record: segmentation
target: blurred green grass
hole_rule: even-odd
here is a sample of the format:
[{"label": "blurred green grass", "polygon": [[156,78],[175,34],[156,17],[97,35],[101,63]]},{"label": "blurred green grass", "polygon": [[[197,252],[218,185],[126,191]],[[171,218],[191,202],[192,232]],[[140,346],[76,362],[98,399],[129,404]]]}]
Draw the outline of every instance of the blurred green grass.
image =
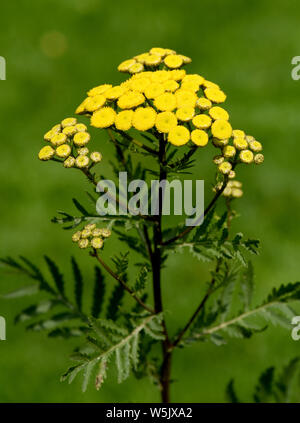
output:
[{"label": "blurred green grass", "polygon": [[[57,209],[72,210],[71,197],[83,198],[87,184],[74,173],[51,164],[40,163],[36,158],[45,131],[64,117],[72,114],[88,88],[104,82],[117,83],[122,77],[115,69],[119,62],[154,46],[169,47],[194,58],[188,72],[197,72],[220,84],[229,97],[226,103],[234,126],[243,128],[263,142],[267,161],[260,167],[243,167],[238,176],[244,182],[245,194],[237,206],[241,215],[234,224],[234,229],[242,231],[250,237],[259,237],[262,241],[261,255],[254,260],[257,284],[256,298],[260,298],[273,286],[299,279],[299,210],[300,202],[298,177],[300,148],[298,139],[300,82],[291,80],[291,58],[299,54],[299,31],[300,5],[294,0],[287,1],[255,0],[251,2],[221,1],[160,2],[116,1],[112,4],[95,0],[49,0],[30,2],[19,0],[1,4],[1,33],[0,54],[7,59],[7,81],[0,81],[1,197],[0,255],[23,254],[41,264],[45,253],[55,258],[62,267],[69,265],[69,255],[78,257],[90,281],[93,261],[70,244],[70,233],[49,222]],[[0,314],[7,318],[7,341],[0,343],[0,402],[115,402],[158,401],[159,395],[146,379],[138,382],[131,378],[122,385],[116,385],[113,371],[101,393],[90,387],[85,395],[81,393],[79,381],[70,386],[59,383],[59,376],[67,366],[72,344],[52,340],[38,334],[24,332],[24,327],[13,325],[13,318],[17,311],[31,300],[10,302],[0,300]],[[299,345],[292,340],[289,332],[274,328],[249,340],[231,342],[223,348],[203,343],[175,353],[172,392],[174,401],[211,402],[224,401],[224,388],[231,376],[235,377],[242,397],[249,400],[259,373],[269,365],[280,365],[299,353]],[[168,270],[164,271],[164,295],[171,331],[181,324],[199,300],[195,294],[208,278],[208,271],[186,254],[170,258]],[[196,170],[196,176],[210,183],[214,167],[204,154]],[[26,282],[17,277],[2,276],[0,291],[5,292]],[[105,137],[98,135],[97,142],[107,164],[112,149]],[[107,256],[122,247],[114,242]],[[49,51],[49,36],[54,45]],[[62,55],[52,57],[60,48]],[[103,173],[108,168],[104,162]]]}]

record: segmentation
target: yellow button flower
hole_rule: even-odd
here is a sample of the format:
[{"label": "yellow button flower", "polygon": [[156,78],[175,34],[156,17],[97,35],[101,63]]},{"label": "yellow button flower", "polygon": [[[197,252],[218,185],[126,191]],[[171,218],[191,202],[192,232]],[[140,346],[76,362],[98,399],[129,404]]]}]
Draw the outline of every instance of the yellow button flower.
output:
[{"label": "yellow button flower", "polygon": [[81,147],[83,148],[79,148],[77,151],[78,154],[81,155],[87,155],[89,153],[89,149],[86,147]]},{"label": "yellow button flower", "polygon": [[224,109],[218,106],[213,106],[209,111],[209,115],[215,120],[221,119],[225,120],[229,120],[229,116],[228,112]]},{"label": "yellow button flower", "polygon": [[248,147],[248,143],[244,137],[236,137],[233,139],[233,143],[236,149],[241,150],[247,149]]},{"label": "yellow button flower", "polygon": [[63,144],[56,148],[56,155],[61,158],[67,158],[71,153],[71,148],[69,144]]},{"label": "yellow button flower", "polygon": [[239,155],[240,160],[244,163],[248,163],[246,164],[252,163],[254,159],[254,155],[252,151],[248,150],[242,150]]},{"label": "yellow button flower", "polygon": [[164,60],[165,65],[169,68],[174,69],[180,68],[183,64],[183,59],[181,56],[172,54],[165,57]]},{"label": "yellow button flower", "polygon": [[68,126],[72,126],[76,125],[77,121],[77,119],[75,118],[67,118],[65,119],[61,122],[62,129],[63,128],[64,128]]},{"label": "yellow button flower", "polygon": [[55,135],[51,138],[51,141],[52,145],[57,146],[64,144],[67,140],[67,136],[66,135],[62,133],[59,133]]},{"label": "yellow button flower", "polygon": [[102,248],[104,243],[103,241],[104,240],[99,237],[96,237],[91,240],[91,246],[95,249],[100,249]]},{"label": "yellow button flower", "polygon": [[75,164],[75,158],[73,156],[69,156],[64,162],[63,164],[65,168],[70,168],[74,166]]},{"label": "yellow button flower", "polygon": [[192,59],[189,57],[183,55],[179,55],[182,59],[184,64],[188,64],[192,62]]},{"label": "yellow button flower", "polygon": [[264,155],[262,154],[256,154],[254,158],[255,165],[256,164],[262,164],[264,161]]},{"label": "yellow button flower", "polygon": [[105,95],[106,99],[111,100],[115,100],[119,98],[119,97],[125,93],[125,88],[120,86],[116,86],[107,90],[104,95]]},{"label": "yellow button flower", "polygon": [[203,114],[199,114],[194,117],[192,123],[193,121],[194,126],[199,129],[206,129],[210,127],[211,125],[212,120],[211,119],[208,115]]},{"label": "yellow button flower", "polygon": [[148,66],[155,66],[160,64],[161,62],[161,56],[157,54],[148,54],[145,59],[144,63]]},{"label": "yellow button flower", "polygon": [[54,150],[51,146],[45,146],[39,151],[38,156],[39,159],[44,161],[47,160],[51,159],[53,156],[55,151]]},{"label": "yellow button flower", "polygon": [[223,174],[227,174],[231,171],[232,167],[231,163],[226,161],[225,161],[218,166],[218,170]]},{"label": "yellow button flower", "polygon": [[151,54],[156,54],[163,57],[164,56],[166,55],[166,50],[163,48],[157,47],[153,47],[155,48],[151,48],[150,53]]},{"label": "yellow button flower", "polygon": [[52,130],[48,131],[44,136],[44,140],[47,141],[51,141],[52,138],[56,133]]},{"label": "yellow button flower", "polygon": [[123,95],[119,98],[117,103],[120,108],[123,109],[130,109],[138,106],[144,103],[145,99],[145,97],[139,92],[135,91],[131,91]]},{"label": "yellow button flower", "polygon": [[174,94],[170,93],[165,93],[155,98],[154,103],[155,106],[158,110],[163,111],[171,111],[175,109],[176,107],[176,98]]},{"label": "yellow button flower", "polygon": [[132,90],[140,92],[144,92],[147,87],[148,86],[149,86],[151,82],[149,78],[144,77],[142,78],[135,79],[131,81],[130,82],[130,86]]},{"label": "yellow button flower", "polygon": [[93,88],[87,92],[87,95],[90,96],[94,96],[98,95],[103,94],[109,89],[113,86],[110,84],[103,84]]},{"label": "yellow button flower", "polygon": [[235,156],[236,152],[236,150],[234,146],[228,145],[226,146],[225,146],[223,150],[223,154],[225,158],[231,158]]},{"label": "yellow button flower", "polygon": [[213,136],[219,139],[226,139],[231,137],[232,133],[232,128],[229,122],[225,120],[219,119],[212,123],[211,129]]},{"label": "yellow button flower", "polygon": [[101,228],[101,233],[102,237],[107,238],[111,236],[111,230],[107,228]]},{"label": "yellow button flower", "polygon": [[76,159],[75,161],[75,165],[79,168],[83,168],[87,167],[89,163],[89,159],[88,157],[83,155],[79,155]]},{"label": "yellow button flower", "polygon": [[75,128],[77,132],[83,132],[87,131],[87,126],[85,124],[79,123],[76,126],[75,124]]},{"label": "yellow button flower", "polygon": [[191,132],[191,138],[192,142],[198,146],[199,146],[203,147],[207,145],[208,141],[208,135],[205,131],[198,129],[196,129]]},{"label": "yellow button flower", "polygon": [[144,65],[140,63],[135,63],[131,65],[130,65],[128,69],[128,71],[129,73],[134,74],[142,72],[144,69]]},{"label": "yellow button flower", "polygon": [[259,142],[255,140],[251,141],[250,140],[249,145],[250,149],[255,152],[259,152],[262,151],[262,144]]},{"label": "yellow button flower", "polygon": [[190,137],[190,133],[188,129],[183,126],[179,125],[171,129],[168,135],[168,141],[172,144],[176,146],[181,146],[185,144],[189,141]]},{"label": "yellow button flower", "polygon": [[134,59],[129,59],[124,61],[119,65],[117,69],[119,70],[117,71],[124,72],[128,72],[130,66],[135,64],[136,62],[136,60]]},{"label": "yellow button flower", "polygon": [[145,107],[147,108],[139,108],[134,112],[132,120],[132,124],[136,129],[141,131],[145,131],[152,128],[155,124],[156,117],[156,113],[154,109],[150,107]]},{"label": "yellow button flower", "polygon": [[132,121],[133,113],[135,113],[131,110],[125,110],[118,113],[115,120],[115,125],[118,130],[126,131],[130,129],[132,126]]},{"label": "yellow button flower", "polygon": [[245,136],[245,132],[242,130],[234,129],[236,130],[233,130],[232,134],[234,138],[242,138],[240,137],[244,138]]},{"label": "yellow button flower", "polygon": [[182,80],[185,76],[186,75],[186,71],[183,69],[175,69],[177,70],[173,70],[169,71],[169,78],[173,80],[178,81]]},{"label": "yellow button flower", "polygon": [[176,114],[176,116],[179,120],[184,121],[189,121],[193,118],[195,114],[195,110],[193,107],[189,106],[184,106],[182,107],[177,109]]},{"label": "yellow button flower", "polygon": [[145,94],[146,98],[151,99],[153,99],[163,94],[165,90],[163,84],[157,83],[151,83],[151,84],[147,86],[145,90]]},{"label": "yellow button flower", "polygon": [[220,89],[219,85],[213,82],[208,80],[204,80],[202,84],[201,85],[205,88],[214,88],[219,90]]},{"label": "yellow button flower", "polygon": [[90,158],[92,162],[97,163],[101,161],[102,159],[102,154],[99,152],[95,152],[97,151],[93,152],[90,154]]},{"label": "yellow button flower", "polygon": [[212,106],[212,104],[210,100],[204,97],[199,97],[201,98],[198,98],[196,103],[197,107],[201,110],[209,110]]},{"label": "yellow button flower", "polygon": [[69,127],[65,127],[62,132],[63,133],[68,137],[71,137],[72,136],[77,132],[76,127],[77,126],[67,126]]},{"label": "yellow button flower", "polygon": [[155,83],[163,83],[169,80],[169,72],[165,70],[158,70],[153,72],[152,71],[151,77],[151,81]]},{"label": "yellow button flower", "polygon": [[78,242],[81,238],[81,231],[79,231],[75,232],[72,236],[72,241],[74,242]]},{"label": "yellow button flower", "polygon": [[158,54],[147,54],[149,55],[145,57],[145,65],[150,66],[156,66],[160,64],[161,62],[161,56]]},{"label": "yellow button flower", "polygon": [[[91,117],[91,125],[97,128],[107,128],[111,126],[114,122],[115,121],[116,113],[112,108],[108,107],[105,107],[95,112],[94,113]],[[74,138],[75,139],[77,133]]]},{"label": "yellow button flower", "polygon": [[76,134],[75,135],[73,139],[75,145],[79,147],[85,146],[90,140],[90,134],[86,132],[80,132]]},{"label": "yellow button flower", "polygon": [[106,101],[106,97],[104,95],[100,94],[92,97],[89,97],[85,100],[83,105],[84,105],[86,111],[93,112],[99,109],[104,105]]},{"label": "yellow button flower", "polygon": [[177,107],[190,106],[195,107],[197,99],[197,95],[193,92],[185,90],[180,89],[176,91],[174,95],[176,96],[177,103]]},{"label": "yellow button flower", "polygon": [[226,96],[222,90],[215,88],[209,88],[211,87],[207,88],[204,91],[206,97],[213,102],[218,103],[222,103],[226,100]]},{"label": "yellow button flower", "polygon": [[174,80],[168,80],[163,83],[164,90],[167,91],[173,92],[177,90],[179,88],[179,84]]},{"label": "yellow button flower", "polygon": [[195,92],[199,91],[199,87],[200,88],[198,83],[193,81],[185,81],[187,82],[182,82],[181,87],[181,89],[189,91]]},{"label": "yellow button flower", "polygon": [[189,74],[185,76],[182,81],[183,83],[188,82],[192,82],[196,83],[200,86],[204,82],[204,78],[201,76],[197,74]]},{"label": "yellow button flower", "polygon": [[155,125],[159,132],[165,133],[169,133],[171,129],[177,126],[177,119],[174,113],[170,112],[166,111],[168,112],[162,112],[158,114],[157,115]]},{"label": "yellow button flower", "polygon": [[86,249],[89,245],[89,240],[87,239],[80,239],[78,242],[78,244],[79,248],[84,249]]}]

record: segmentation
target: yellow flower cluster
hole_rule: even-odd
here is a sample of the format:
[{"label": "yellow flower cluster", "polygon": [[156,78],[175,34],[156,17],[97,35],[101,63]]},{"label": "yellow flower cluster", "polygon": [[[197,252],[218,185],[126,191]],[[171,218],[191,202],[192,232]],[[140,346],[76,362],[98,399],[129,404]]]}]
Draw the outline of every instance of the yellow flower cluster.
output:
[{"label": "yellow flower cluster", "polygon": [[232,134],[228,137],[221,139],[217,137],[213,137],[212,142],[215,147],[221,149],[221,155],[215,156],[213,161],[218,167],[219,172],[229,175],[229,177],[234,177],[235,175],[234,171],[232,171],[233,163],[244,163],[248,164],[252,163],[259,164],[263,163],[264,157],[262,153],[262,144],[252,136],[246,135],[244,131],[240,130],[232,130]]},{"label": "yellow flower cluster", "polygon": [[111,231],[106,228],[97,228],[95,224],[88,224],[80,231],[75,232],[72,236],[72,241],[78,244],[79,248],[84,249],[90,247],[96,249],[100,249],[104,246],[105,239],[111,236]]},{"label": "yellow flower cluster", "polygon": [[73,167],[84,168],[94,163],[97,163],[101,161],[102,157],[101,153],[96,151],[91,153],[87,147],[91,137],[87,130],[86,125],[77,122],[76,118],[71,117],[65,119],[60,123],[56,125],[44,135],[44,140],[50,143],[43,147],[38,154],[39,159],[43,161],[55,159],[63,162],[64,167],[69,168]]},{"label": "yellow flower cluster", "polygon": [[223,194],[225,197],[234,198],[238,198],[242,197],[243,193],[242,187],[242,183],[240,181],[234,180],[229,180],[227,184],[225,190],[224,188]]},{"label": "yellow flower cluster", "polygon": [[152,48],[149,52],[139,55],[120,64],[117,70],[131,74],[129,79],[116,86],[105,84],[95,87],[88,91],[87,98],[76,108],[76,113],[90,116],[92,126],[99,128],[111,128],[117,131],[127,131],[133,128],[139,131],[162,132],[170,143],[176,146],[182,146],[190,141],[196,145],[202,147],[206,146],[212,133],[215,138],[222,140],[231,136],[232,128],[228,121],[229,117],[227,111],[217,105],[226,101],[226,96],[218,85],[197,74],[187,74],[182,67],[192,61],[188,58],[178,54],[173,50],[160,48]]}]

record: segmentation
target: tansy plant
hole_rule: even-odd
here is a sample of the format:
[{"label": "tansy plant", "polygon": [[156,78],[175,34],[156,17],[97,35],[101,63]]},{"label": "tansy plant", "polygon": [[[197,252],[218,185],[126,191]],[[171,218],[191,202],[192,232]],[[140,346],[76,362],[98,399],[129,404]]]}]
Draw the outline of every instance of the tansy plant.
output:
[{"label": "tansy plant", "polygon": [[[52,221],[73,230],[72,241],[96,259],[95,280],[91,310],[83,308],[84,281],[77,261],[72,257],[75,293],[73,300],[66,292],[63,275],[53,260],[45,256],[47,265],[54,280],[54,285],[29,259],[3,259],[2,263],[35,280],[35,284],[5,296],[12,298],[43,291],[48,299],[30,306],[17,315],[16,321],[31,321],[27,328],[37,331],[46,330],[50,336],[63,338],[78,337],[82,341],[71,357],[74,363],[61,378],[72,382],[78,373],[83,373],[83,391],[93,381],[97,389],[102,386],[110,366],[116,363],[119,383],[125,380],[131,372],[138,378],[148,375],[160,391],[162,401],[170,402],[170,385],[173,379],[171,366],[173,354],[184,354],[183,348],[200,341],[222,345],[231,337],[246,338],[265,330],[269,322],[277,322],[290,328],[290,321],[293,313],[289,303],[300,299],[300,283],[291,283],[273,289],[269,295],[256,306],[251,305],[254,287],[253,268],[247,254],[258,254],[258,241],[230,231],[231,221],[236,215],[233,206],[243,193],[241,183],[236,178],[237,169],[244,164],[260,165],[264,160],[261,143],[240,129],[232,129],[228,113],[220,104],[226,101],[226,95],[218,85],[197,74],[189,74],[184,68],[192,60],[170,49],[154,48],[119,64],[118,71],[130,75],[118,85],[103,84],[89,90],[87,96],[77,108],[76,113],[87,120],[81,124],[74,116],[64,119],[47,132],[44,137],[46,144],[38,154],[39,160],[60,162],[63,167],[77,169],[87,177],[95,192],[98,182],[105,177],[96,173],[96,166],[101,170],[101,159],[111,163],[115,174],[126,171],[129,179],[150,179],[153,175],[161,181],[191,172],[194,166],[201,166],[202,148],[216,149],[217,153],[212,160],[217,169],[211,196],[204,210],[204,220],[201,225],[185,227],[184,222],[174,227],[168,226],[168,218],[162,219],[162,189],[159,195],[159,210],[157,215],[129,214],[100,216],[95,210],[96,196],[88,194],[94,206],[91,212],[77,200],[73,201],[79,213],[75,216],[63,211]],[[169,328],[172,315],[163,301],[161,288],[174,289],[162,275],[162,268],[168,268],[168,257],[186,250],[196,259],[207,263],[211,272],[210,282],[201,281],[198,291],[190,293],[187,287],[188,281],[182,281],[183,294],[199,298],[199,305],[174,333],[170,333]],[[289,383],[297,368],[297,358],[286,367],[282,377],[273,381],[273,370],[268,369],[260,379],[254,395],[254,401],[285,401],[289,392]],[[91,139],[86,121],[106,134],[114,151],[116,162],[101,155],[95,140]],[[113,238],[120,239],[120,252],[110,259],[105,253],[105,245]],[[238,400],[231,380],[226,391],[230,402]],[[128,276],[129,263],[136,269],[134,278]],[[140,160],[145,156],[152,165],[146,168]],[[111,291],[106,299],[106,289]]]}]

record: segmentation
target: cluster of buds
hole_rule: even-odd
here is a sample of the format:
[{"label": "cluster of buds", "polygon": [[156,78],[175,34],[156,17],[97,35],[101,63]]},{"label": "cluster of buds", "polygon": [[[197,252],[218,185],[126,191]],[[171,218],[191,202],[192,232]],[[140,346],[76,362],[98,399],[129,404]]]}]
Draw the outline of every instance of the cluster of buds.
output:
[{"label": "cluster of buds", "polygon": [[254,136],[247,135],[241,130],[233,130],[231,135],[229,138],[219,139],[213,138],[212,142],[215,147],[221,149],[221,154],[214,157],[213,161],[218,167],[218,171],[229,176],[229,178],[234,178],[236,173],[232,170],[233,164],[242,163],[251,164],[249,163],[261,164],[264,160],[264,155],[261,153],[262,149],[262,144],[253,137]]},{"label": "cluster of buds", "polygon": [[87,131],[87,126],[81,123],[77,123],[77,118],[65,118],[61,123],[56,125],[44,135],[44,140],[50,144],[41,149],[38,155],[39,159],[43,161],[50,160],[54,160],[63,162],[64,167],[69,168],[74,167],[81,168],[85,168],[101,161],[102,157],[101,153],[96,151],[91,153],[89,153],[87,146],[91,139],[90,135]]},{"label": "cluster of buds", "polygon": [[242,197],[243,193],[242,187],[242,183],[240,181],[234,180],[229,180],[223,192],[223,196],[230,198],[238,198]]},{"label": "cluster of buds", "polygon": [[78,244],[79,248],[84,249],[91,247],[95,249],[99,249],[103,248],[104,243],[107,238],[111,236],[111,231],[106,228],[97,228],[95,224],[88,224],[80,231],[75,232],[72,236],[72,241]]}]

